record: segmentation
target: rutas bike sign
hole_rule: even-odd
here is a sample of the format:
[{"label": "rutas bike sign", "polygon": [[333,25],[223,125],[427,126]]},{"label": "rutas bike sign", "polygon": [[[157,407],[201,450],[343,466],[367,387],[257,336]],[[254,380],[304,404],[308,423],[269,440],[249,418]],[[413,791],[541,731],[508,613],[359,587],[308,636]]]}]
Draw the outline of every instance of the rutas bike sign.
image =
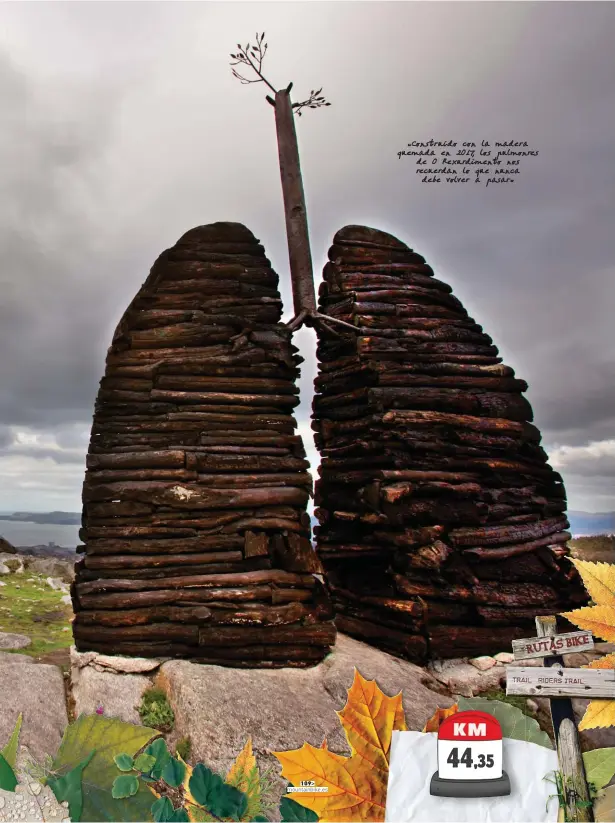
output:
[{"label": "rutas bike sign", "polygon": [[461,711],[442,721],[438,733],[438,771],[433,775],[430,786],[430,794],[447,797],[484,797],[510,795],[510,781],[502,765],[503,756],[502,733],[499,722],[490,714],[478,711]]}]

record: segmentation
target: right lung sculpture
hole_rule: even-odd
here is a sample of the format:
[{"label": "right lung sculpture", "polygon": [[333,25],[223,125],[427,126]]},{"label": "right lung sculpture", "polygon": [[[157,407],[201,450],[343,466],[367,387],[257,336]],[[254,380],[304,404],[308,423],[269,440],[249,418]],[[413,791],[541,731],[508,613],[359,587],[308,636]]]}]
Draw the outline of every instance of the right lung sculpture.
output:
[{"label": "right lung sculpture", "polygon": [[589,600],[575,567],[568,561],[566,499],[561,476],[549,466],[525,391],[528,385],[503,364],[491,339],[467,313],[448,285],[436,279],[424,259],[388,233],[361,226],[346,226],[335,235],[320,291],[319,311],[360,327],[357,334],[335,324],[336,336],[320,331],[313,425],[322,460],[316,488],[317,545],[337,611],[337,629],[413,661],[509,652],[512,638],[533,636],[535,616],[555,614],[584,604]]}]

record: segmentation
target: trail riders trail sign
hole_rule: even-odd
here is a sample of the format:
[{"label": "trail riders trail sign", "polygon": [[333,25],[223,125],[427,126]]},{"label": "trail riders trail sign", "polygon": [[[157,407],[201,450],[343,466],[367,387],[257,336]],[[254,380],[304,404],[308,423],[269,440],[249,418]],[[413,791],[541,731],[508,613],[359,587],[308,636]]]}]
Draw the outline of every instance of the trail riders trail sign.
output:
[{"label": "trail riders trail sign", "polygon": [[515,695],[554,697],[579,697],[591,699],[615,699],[615,669],[555,668],[511,666],[507,670],[506,695]]}]

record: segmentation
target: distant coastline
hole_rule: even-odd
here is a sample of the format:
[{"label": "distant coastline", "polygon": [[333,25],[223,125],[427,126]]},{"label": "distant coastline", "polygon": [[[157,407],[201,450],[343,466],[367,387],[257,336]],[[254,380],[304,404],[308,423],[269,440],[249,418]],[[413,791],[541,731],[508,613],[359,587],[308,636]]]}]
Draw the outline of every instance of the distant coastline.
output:
[{"label": "distant coastline", "polygon": [[81,525],[81,513],[60,511],[54,511],[52,512],[15,512],[11,514],[0,515],[0,520],[5,521],[58,525]]}]

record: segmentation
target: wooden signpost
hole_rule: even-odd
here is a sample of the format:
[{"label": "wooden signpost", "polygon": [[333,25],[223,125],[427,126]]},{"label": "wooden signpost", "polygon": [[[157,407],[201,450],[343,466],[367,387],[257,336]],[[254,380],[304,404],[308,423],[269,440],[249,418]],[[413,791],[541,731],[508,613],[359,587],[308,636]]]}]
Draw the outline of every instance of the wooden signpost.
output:
[{"label": "wooden signpost", "polygon": [[604,670],[576,668],[551,668],[546,671],[542,668],[528,667],[511,667],[507,675],[507,695],[521,695],[549,697],[573,697],[597,699],[615,699],[615,670]]},{"label": "wooden signpost", "polygon": [[568,633],[542,637],[519,639],[512,641],[513,653],[516,660],[546,657],[554,655],[582,651],[587,651],[594,648],[592,632],[582,631]]},{"label": "wooden signpost", "polygon": [[514,654],[516,659],[544,658],[544,667],[508,666],[506,676],[506,695],[521,695],[547,697],[550,701],[551,716],[555,737],[565,802],[565,820],[582,823],[594,821],[593,814],[571,697],[615,699],[615,670],[566,668],[561,654],[593,648],[593,638],[589,632],[556,633],[556,617],[536,617],[536,624],[538,637],[513,641]]}]

